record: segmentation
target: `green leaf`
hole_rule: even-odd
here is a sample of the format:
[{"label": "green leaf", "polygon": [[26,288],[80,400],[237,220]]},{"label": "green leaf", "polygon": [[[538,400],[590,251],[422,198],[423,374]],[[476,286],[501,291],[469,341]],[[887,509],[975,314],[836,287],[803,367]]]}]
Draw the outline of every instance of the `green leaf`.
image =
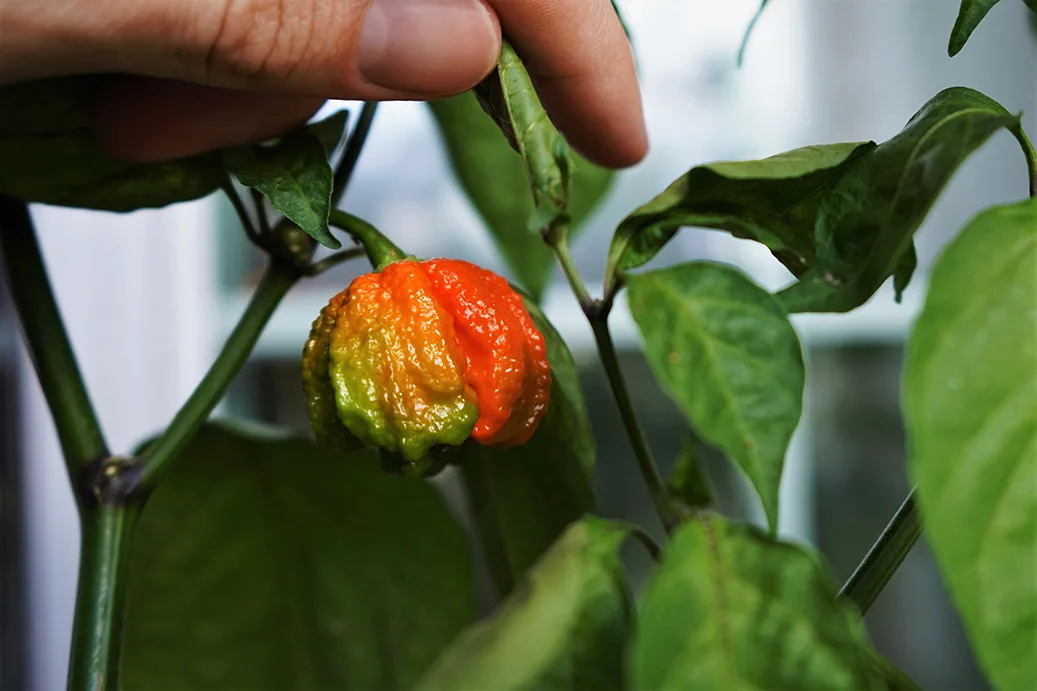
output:
[{"label": "green leaf", "polygon": [[253,145],[224,151],[224,161],[228,171],[235,175],[243,185],[256,189],[268,199],[273,207],[324,246],[334,249],[341,248],[341,243],[330,232],[328,223],[333,185],[333,171],[328,162],[328,151],[316,133],[301,130],[286,135],[273,145]]},{"label": "green leaf", "polygon": [[1037,297],[1037,199],[989,209],[973,219],[936,262],[925,305],[907,347],[904,398],[911,470],[917,485],[929,540],[978,658],[996,689],[1037,688],[1037,587],[1033,555],[1037,538]]},{"label": "green leaf", "polygon": [[122,212],[191,200],[205,196],[219,187],[225,178],[219,155],[211,154],[160,163],[133,163],[115,158],[101,151],[93,137],[90,126],[90,109],[97,83],[95,77],[72,77],[0,86],[0,193],[30,202]]},{"label": "green leaf", "polygon": [[903,672],[878,652],[873,651],[872,662],[874,667],[885,680],[885,688],[889,691],[922,691],[920,686]]},{"label": "green leaf", "polygon": [[459,636],[419,682],[414,691],[507,690],[536,689],[547,691],[585,691],[622,688],[623,649],[631,617],[628,591],[617,552],[629,529],[591,516],[572,525],[529,573],[528,577],[490,618],[471,627]]},{"label": "green leaf", "polygon": [[317,137],[325,149],[326,158],[330,157],[338,147],[342,139],[348,119],[348,110],[340,110],[317,122],[308,125],[304,129]]},{"label": "green leaf", "polygon": [[481,83],[475,91],[483,108],[504,134],[507,140],[520,155],[525,165],[528,185],[532,193],[535,210],[528,220],[528,231],[542,233],[545,237],[566,232],[571,219],[569,209],[569,187],[573,164],[566,141],[551,122],[537,95],[531,78],[511,44],[504,40],[497,71]]},{"label": "green leaf", "polygon": [[[940,92],[918,111],[899,134],[852,162],[835,186],[827,193],[819,210],[815,231],[818,265],[778,295],[791,312],[846,312],[866,302],[889,276],[904,268],[904,253],[910,251],[913,235],[955,170],[998,129],[1017,127],[1019,120],[990,98],[972,89],[957,86]],[[905,283],[902,275],[897,285],[901,290]]]},{"label": "green leaf", "polygon": [[760,160],[714,163],[693,168],[653,199],[633,212],[620,223],[611,242],[606,271],[606,282],[611,292],[616,289],[623,273],[649,262],[682,226],[695,226],[727,231],[736,237],[760,241],[795,275],[800,275],[816,263],[813,232],[817,211],[824,193],[836,182],[849,163],[876,146],[871,142],[804,147]]},{"label": "green leaf", "polygon": [[666,486],[670,495],[684,503],[687,507],[700,508],[707,507],[713,503],[714,497],[713,491],[708,477],[697,453],[692,440],[688,439],[683,442],[682,448],[675,461],[671,476],[667,479]]},{"label": "green leaf", "polygon": [[780,302],[734,268],[710,262],[694,262],[630,277],[629,308],[644,337],[647,359],[659,381],[677,403],[702,439],[724,451],[743,469],[759,494],[770,526],[776,528],[778,512],[778,492],[786,449],[801,415],[805,373],[799,340]]},{"label": "green leaf", "polygon": [[145,506],[133,546],[125,636],[123,684],[126,691],[282,691],[286,689],[409,689],[449,641],[474,619],[474,584],[466,537],[430,485],[381,473],[374,452],[331,453],[304,439],[254,432],[226,425],[208,425],[189,445]]},{"label": "green leaf", "polygon": [[645,596],[632,649],[633,688],[649,691],[736,689],[851,689],[855,691],[886,689],[881,675],[873,665],[872,655],[859,614],[849,605],[838,600],[829,578],[813,556],[801,548],[769,538],[756,529],[729,523],[718,517],[704,517],[679,527]]},{"label": "green leaf", "polygon": [[546,341],[548,358],[552,368],[552,384],[549,408],[533,437],[524,445],[504,449],[487,447],[471,442],[461,448],[463,478],[474,518],[493,578],[502,594],[509,592],[531,566],[572,522],[594,509],[592,478],[595,455],[594,439],[581,390],[577,368],[563,339],[528,298],[526,306]]},{"label": "green leaf", "polygon": [[[473,93],[465,93],[451,98],[429,103],[450,159],[455,176],[487,227],[503,256],[520,281],[538,299],[550,276],[554,263],[553,255],[539,234],[530,232],[528,221],[535,212],[522,157],[511,149],[499,130],[483,112]],[[569,212],[571,219],[571,232],[577,232],[580,224],[599,203],[611,185],[613,173],[588,162],[577,154],[573,154]]]},{"label": "green leaf", "polygon": [[961,50],[975,29],[993,7],[1000,0],[961,0],[959,12],[951,33],[948,46],[948,53],[952,58]]},{"label": "green leaf", "polygon": [[909,284],[917,267],[917,253],[913,245],[908,246],[907,250],[902,254],[895,271],[893,275],[893,282],[895,294],[895,300],[897,303],[901,302],[903,293]]}]

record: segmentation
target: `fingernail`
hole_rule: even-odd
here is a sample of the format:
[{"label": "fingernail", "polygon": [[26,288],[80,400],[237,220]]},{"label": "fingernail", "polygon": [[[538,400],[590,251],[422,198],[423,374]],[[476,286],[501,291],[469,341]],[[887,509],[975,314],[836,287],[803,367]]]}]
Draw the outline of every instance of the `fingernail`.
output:
[{"label": "fingernail", "polygon": [[481,0],[374,0],[368,9],[361,28],[358,46],[358,67],[363,77],[371,83],[390,89],[421,93],[438,94],[466,89],[483,77],[493,66],[499,50],[499,41],[496,21]]}]

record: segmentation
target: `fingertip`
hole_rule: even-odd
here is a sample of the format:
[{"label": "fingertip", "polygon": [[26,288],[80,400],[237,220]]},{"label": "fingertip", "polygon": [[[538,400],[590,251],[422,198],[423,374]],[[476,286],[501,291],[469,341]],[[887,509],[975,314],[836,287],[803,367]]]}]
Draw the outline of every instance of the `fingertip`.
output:
[{"label": "fingertip", "polygon": [[368,83],[399,92],[432,96],[460,93],[474,86],[492,70],[499,56],[501,45],[501,28],[496,16],[482,0],[374,0],[368,8],[360,28],[356,56],[359,73]]},{"label": "fingertip", "polygon": [[[543,104],[553,122],[565,136],[570,145],[588,160],[597,165],[613,169],[626,168],[637,164],[648,154],[649,142],[639,92],[636,88],[629,90],[629,85],[621,84],[597,89],[557,83],[542,84],[543,80],[535,80]],[[573,103],[574,91],[586,97],[575,107]]]},{"label": "fingertip", "polygon": [[621,23],[609,0],[489,0],[497,12],[508,36],[521,56],[535,84],[542,102],[553,122],[566,136],[570,144],[590,161],[609,168],[622,168],[637,164],[647,154],[648,144],[639,85],[631,48]]},{"label": "fingertip", "polygon": [[649,150],[649,143],[645,127],[635,127],[628,131],[617,135],[608,146],[603,147],[598,143],[585,143],[580,146],[574,145],[581,154],[591,162],[602,167],[613,169],[622,169],[631,167],[640,163],[646,156]]}]

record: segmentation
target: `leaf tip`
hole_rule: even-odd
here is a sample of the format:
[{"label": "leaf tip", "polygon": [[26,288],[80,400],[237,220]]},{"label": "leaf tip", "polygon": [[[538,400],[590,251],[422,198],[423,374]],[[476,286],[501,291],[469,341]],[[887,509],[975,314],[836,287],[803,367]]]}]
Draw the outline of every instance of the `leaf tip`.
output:
[{"label": "leaf tip", "polygon": [[337,250],[341,248],[342,244],[340,240],[326,231],[324,234],[319,233],[312,235],[322,246],[332,250]]}]

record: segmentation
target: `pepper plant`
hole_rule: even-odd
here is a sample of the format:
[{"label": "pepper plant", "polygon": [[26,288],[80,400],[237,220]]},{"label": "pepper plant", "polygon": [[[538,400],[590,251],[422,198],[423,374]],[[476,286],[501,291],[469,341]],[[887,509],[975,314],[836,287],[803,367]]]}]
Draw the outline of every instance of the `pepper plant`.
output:
[{"label": "pepper plant", "polygon": [[[934,95],[888,142],[822,143],[762,159],[697,165],[621,221],[612,237],[602,290],[592,293],[574,265],[568,246],[584,215],[607,191],[610,176],[573,153],[545,115],[521,59],[506,42],[496,72],[472,92],[429,104],[461,184],[514,272],[518,286],[462,261],[411,258],[380,230],[339,208],[377,108],[367,103],[347,133],[345,111],[270,142],[163,163],[129,164],[104,155],[90,139],[87,112],[96,77],[57,79],[0,88],[0,250],[22,329],[55,422],[79,509],[83,541],[68,688],[80,690],[446,689],[911,689],[915,685],[870,647],[861,619],[924,529],[978,658],[997,689],[1037,688],[1037,582],[1033,571],[1037,513],[1037,156],[1016,115],[976,90],[957,86]],[[34,202],[122,212],[195,199],[220,190],[229,196],[249,237],[270,259],[254,296],[212,367],[164,432],[133,450],[108,449],[59,315],[25,203]],[[902,291],[916,266],[913,236],[950,177],[972,152],[1002,129],[1016,137],[1028,166],[1028,199],[989,209],[969,220],[935,265],[923,310],[909,338],[902,389],[914,490],[840,590],[816,554],[775,536],[783,461],[801,413],[806,371],[790,313],[852,311],[889,279]],[[367,257],[373,269],[332,300],[308,334],[299,333],[306,395],[317,436],[206,420],[245,361],[272,312],[294,284],[339,262]],[[631,449],[664,530],[596,517],[592,487],[594,444],[572,356],[536,302],[556,259],[589,322]],[[624,289],[654,374],[701,438],[739,467],[758,493],[767,525],[756,528],[712,512],[702,469],[686,454],[668,482],[659,474],[630,396],[609,330],[609,312]],[[773,295],[731,266],[698,260],[659,270],[641,270],[684,227],[709,229],[760,242],[791,272],[789,286]],[[460,474],[476,548],[428,479],[447,467]],[[657,562],[643,596],[633,601],[618,551],[631,538]],[[501,601],[490,615],[476,622],[473,563],[484,560]],[[963,0],[949,50],[956,53],[994,1]],[[317,242],[338,251],[316,261]]]}]

